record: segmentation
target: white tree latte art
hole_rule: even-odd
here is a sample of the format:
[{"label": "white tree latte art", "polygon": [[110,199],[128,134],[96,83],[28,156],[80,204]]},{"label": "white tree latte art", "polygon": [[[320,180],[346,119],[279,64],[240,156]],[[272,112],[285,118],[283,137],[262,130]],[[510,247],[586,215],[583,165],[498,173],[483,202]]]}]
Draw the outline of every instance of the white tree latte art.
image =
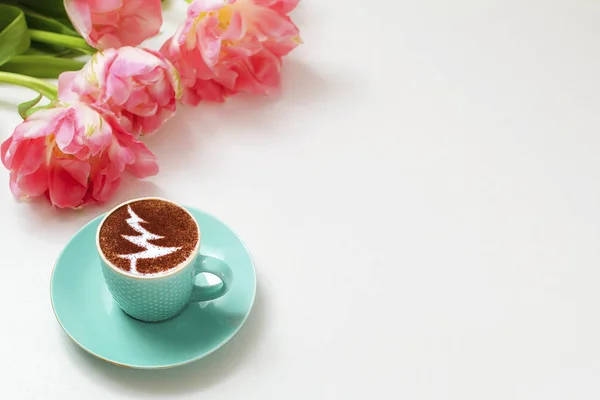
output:
[{"label": "white tree latte art", "polygon": [[141,224],[147,222],[141,218],[128,205],[127,209],[130,216],[126,221],[131,228],[141,235],[136,236],[126,235],[120,235],[125,239],[134,244],[145,249],[144,251],[131,254],[122,254],[118,256],[122,258],[130,260],[130,268],[129,272],[136,274],[138,273],[136,267],[138,259],[149,259],[156,258],[170,254],[182,248],[180,247],[164,247],[155,245],[149,242],[149,241],[163,238],[164,236],[154,234],[146,230]]}]

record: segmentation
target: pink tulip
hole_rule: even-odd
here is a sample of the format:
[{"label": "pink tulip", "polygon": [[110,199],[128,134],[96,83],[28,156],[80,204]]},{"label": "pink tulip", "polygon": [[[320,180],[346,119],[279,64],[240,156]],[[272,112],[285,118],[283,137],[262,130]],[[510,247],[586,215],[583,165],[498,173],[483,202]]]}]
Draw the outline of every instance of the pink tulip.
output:
[{"label": "pink tulip", "polygon": [[109,49],[95,54],[81,71],[62,73],[59,78],[59,99],[63,101],[79,101],[105,109],[117,116],[121,125],[128,131],[136,135],[153,133],[175,112],[177,101],[181,96],[181,86],[178,71],[159,53],[145,49],[126,46],[118,49]]},{"label": "pink tulip", "polygon": [[5,167],[10,170],[10,187],[15,197],[22,199],[46,196],[53,205],[60,208],[77,208],[90,203],[103,202],[109,199],[118,187],[123,172],[127,171],[139,178],[155,175],[159,170],[154,156],[142,143],[135,140],[132,135],[123,130],[112,116],[103,117],[95,110],[85,105],[76,103],[71,105],[60,104],[54,108],[37,111],[17,127],[11,136],[0,146],[0,156]]},{"label": "pink tulip", "polygon": [[162,11],[161,0],[64,0],[64,5],[70,19],[76,29],[91,46],[100,49],[125,46],[135,46],[158,33],[162,24]]},{"label": "pink tulip", "polygon": [[186,22],[163,46],[161,51],[179,70],[184,88],[183,102],[196,105],[202,100],[211,101],[223,101],[226,96],[240,92],[263,94],[269,94],[277,91],[280,85],[281,57],[286,55],[301,43],[298,29],[285,13],[294,8],[299,0],[196,0],[189,6]]}]

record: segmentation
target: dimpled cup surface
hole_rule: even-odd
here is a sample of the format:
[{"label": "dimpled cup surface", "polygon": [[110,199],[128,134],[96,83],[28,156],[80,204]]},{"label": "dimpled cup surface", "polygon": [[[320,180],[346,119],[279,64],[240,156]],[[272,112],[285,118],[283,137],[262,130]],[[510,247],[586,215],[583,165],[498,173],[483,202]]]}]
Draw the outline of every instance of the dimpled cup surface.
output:
[{"label": "dimpled cup surface", "polygon": [[115,271],[100,259],[105,280],[114,299],[121,309],[132,317],[143,321],[154,322],[167,319],[175,315],[186,306],[193,290],[195,277],[193,261],[176,273],[168,274],[164,277],[158,276],[150,278],[138,278],[134,276],[129,276]]}]

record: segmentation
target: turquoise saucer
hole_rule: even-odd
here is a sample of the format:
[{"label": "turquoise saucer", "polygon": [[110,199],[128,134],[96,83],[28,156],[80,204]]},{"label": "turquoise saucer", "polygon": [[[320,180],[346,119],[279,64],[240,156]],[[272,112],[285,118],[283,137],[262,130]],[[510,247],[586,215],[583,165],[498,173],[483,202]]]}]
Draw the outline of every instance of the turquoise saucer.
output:
[{"label": "turquoise saucer", "polygon": [[[81,229],[68,243],[58,258],[52,275],[51,286],[51,300],[56,317],[61,326],[74,342],[87,352],[108,362],[122,366],[143,369],[154,369],[180,366],[203,358],[221,347],[235,335],[247,319],[253,304],[256,290],[256,277],[253,262],[247,249],[238,236],[226,225],[214,217],[194,208],[186,207],[198,221],[202,231],[201,254],[222,259],[232,268],[234,280],[228,293],[219,299],[204,303],[192,303],[179,315],[165,322],[146,323],[135,320],[125,314],[114,302],[104,281],[95,244],[96,230],[103,216],[96,218]],[[202,284],[207,282],[206,277],[200,274],[197,283]]]}]

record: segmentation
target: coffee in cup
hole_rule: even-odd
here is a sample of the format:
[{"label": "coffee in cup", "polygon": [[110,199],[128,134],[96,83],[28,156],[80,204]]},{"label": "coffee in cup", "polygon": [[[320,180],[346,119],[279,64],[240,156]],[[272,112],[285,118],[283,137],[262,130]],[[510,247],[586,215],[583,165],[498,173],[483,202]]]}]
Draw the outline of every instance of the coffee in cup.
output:
[{"label": "coffee in cup", "polygon": [[134,275],[152,275],[164,273],[181,265],[194,255],[200,239],[200,234],[198,226],[191,215],[183,208],[171,202],[160,199],[143,199],[126,204],[113,211],[103,223],[99,233],[99,240],[100,248],[105,258],[115,266],[121,270]]}]

